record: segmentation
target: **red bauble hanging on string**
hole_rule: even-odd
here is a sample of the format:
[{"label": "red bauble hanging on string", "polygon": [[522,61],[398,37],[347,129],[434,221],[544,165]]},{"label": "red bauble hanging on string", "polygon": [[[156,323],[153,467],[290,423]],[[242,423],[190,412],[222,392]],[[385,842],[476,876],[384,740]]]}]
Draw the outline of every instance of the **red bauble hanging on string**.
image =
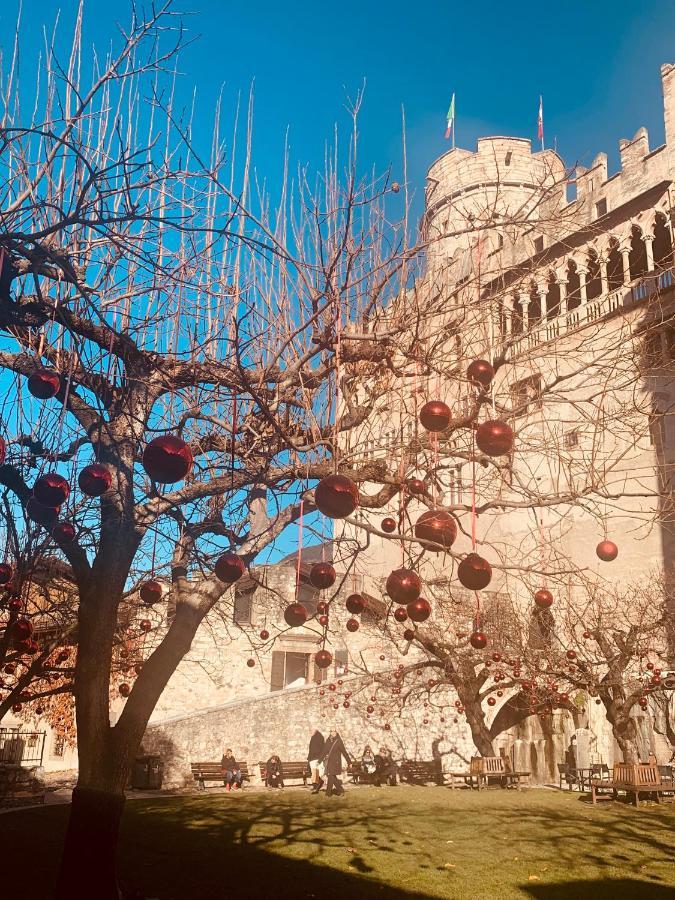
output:
[{"label": "red bauble hanging on string", "polygon": [[396,522],[393,518],[389,517],[385,517],[381,523],[381,530],[384,532],[389,534],[394,532],[396,529]]},{"label": "red bauble hanging on string", "polygon": [[31,521],[44,527],[50,529],[56,525],[59,513],[59,508],[55,508],[41,503],[32,496],[26,504],[26,512]]},{"label": "red bauble hanging on string", "polygon": [[435,433],[439,433],[447,429],[451,420],[451,411],[448,405],[442,401],[438,400],[431,400],[424,404],[419,414],[419,420],[423,427],[428,431]]},{"label": "red bauble hanging on string", "polygon": [[321,614],[320,616],[319,614],[318,620],[319,624],[323,627],[327,626],[329,621],[329,617],[325,614]]},{"label": "red bauble hanging on string", "polygon": [[309,581],[314,587],[320,590],[328,589],[333,586],[336,580],[336,572],[334,568],[330,563],[324,562],[319,562],[312,565],[309,575]]},{"label": "red bauble hanging on string", "polygon": [[356,632],[359,628],[359,622],[355,618],[351,618],[347,620],[346,625],[347,630],[351,632]]},{"label": "red bauble hanging on string", "polygon": [[457,534],[457,526],[453,517],[447,512],[443,510],[427,510],[417,520],[414,531],[416,537],[425,549],[435,552],[440,552],[444,549],[449,549],[455,541]]},{"label": "red bauble hanging on string", "polygon": [[29,640],[33,633],[33,625],[28,619],[20,618],[22,619],[17,619],[12,627],[12,638],[15,643]]},{"label": "red bauble hanging on string", "polygon": [[332,654],[327,649],[321,649],[315,654],[314,659],[316,666],[321,669],[327,669],[332,664],[333,658]]},{"label": "red bauble hanging on string", "polygon": [[613,542],[607,539],[605,539],[598,544],[596,548],[596,553],[600,560],[607,562],[615,560],[618,554],[618,546]]},{"label": "red bauble hanging on string", "polygon": [[268,640],[270,636],[269,631],[266,629],[262,629],[259,634],[260,638],[264,641]]},{"label": "red bauble hanging on string", "polygon": [[352,514],[357,508],[359,501],[359,491],[357,485],[347,476],[339,474],[333,474],[322,479],[316,487],[314,493],[316,506],[324,515],[330,518],[344,518]]},{"label": "red bauble hanging on string", "polygon": [[59,543],[70,543],[75,540],[76,534],[76,528],[71,522],[65,521],[56,524],[51,533],[54,540]]},{"label": "red bauble hanging on string", "polygon": [[140,630],[147,633],[151,630],[152,626],[151,620],[146,619],[142,619],[139,624]]},{"label": "red bauble hanging on string", "polygon": [[359,594],[352,594],[346,599],[345,606],[349,612],[354,615],[359,615],[364,611],[366,604],[364,598]]},{"label": "red bauble hanging on string", "polygon": [[78,484],[80,489],[86,496],[93,497],[99,497],[109,489],[112,483],[112,477],[106,466],[99,463],[94,463],[85,467],[80,473],[78,477]]},{"label": "red bauble hanging on string", "polygon": [[551,607],[554,601],[552,593],[546,589],[540,589],[535,593],[534,598],[535,603],[539,608],[544,609]]},{"label": "red bauble hanging on string", "polygon": [[490,386],[495,374],[494,368],[489,361],[482,359],[476,359],[471,362],[467,370],[467,377],[470,383],[474,386],[482,389],[487,390]]},{"label": "red bauble hanging on string", "polygon": [[43,505],[55,508],[60,506],[68,499],[70,492],[70,486],[66,479],[56,473],[47,473],[36,480],[33,487],[33,496]]},{"label": "red bauble hanging on string", "polygon": [[227,584],[231,584],[237,581],[245,572],[245,564],[243,560],[235,554],[231,552],[226,552],[215,562],[214,571],[219,580]]},{"label": "red bauble hanging on string", "polygon": [[131,686],[127,683],[121,683],[118,688],[119,693],[121,697],[126,698],[130,695],[131,691]]},{"label": "red bauble hanging on string", "polygon": [[329,604],[325,601],[322,600],[317,603],[317,612],[321,614],[328,613],[329,609]]},{"label": "red bauble hanging on string", "polygon": [[492,572],[491,567],[487,561],[479,555],[475,553],[469,553],[458,565],[457,573],[459,581],[465,588],[476,591],[484,589],[490,583],[492,576]]},{"label": "red bauble hanging on string", "polygon": [[13,568],[10,564],[4,563],[0,563],[0,586],[4,586],[10,583],[12,579],[13,575]]},{"label": "red bauble hanging on string", "polygon": [[476,434],[476,443],[479,449],[488,456],[499,456],[508,454],[512,451],[514,444],[514,433],[511,427],[505,422],[501,420],[489,420],[479,425]]},{"label": "red bauble hanging on string", "polygon": [[419,576],[414,571],[405,568],[401,568],[391,572],[387,579],[386,586],[386,591],[390,598],[400,605],[406,605],[419,597],[421,590],[421,582]]},{"label": "red bauble hanging on string", "polygon": [[27,384],[29,392],[36,398],[44,400],[49,399],[57,395],[61,386],[61,379],[59,375],[56,371],[44,368],[41,368],[32,373],[28,378]]},{"label": "red bauble hanging on string", "polygon": [[397,607],[394,612],[394,617],[397,622],[402,623],[408,619],[408,615],[407,611],[405,607]]},{"label": "red bauble hanging on string", "polygon": [[163,590],[162,584],[155,580],[149,580],[143,583],[140,589],[140,597],[143,603],[150,606],[162,600]]},{"label": "red bauble hanging on string", "polygon": [[251,668],[255,666],[255,660],[251,658],[249,658],[246,663],[249,668]]},{"label": "red bauble hanging on string", "polygon": [[496,699],[491,696],[487,698],[487,704],[492,707],[496,705]]},{"label": "red bauble hanging on string", "polygon": [[474,649],[481,650],[486,648],[488,642],[487,637],[483,631],[477,630],[471,634],[469,640],[471,645]]},{"label": "red bauble hanging on string", "polygon": [[423,622],[427,620],[431,613],[431,607],[427,600],[419,596],[417,599],[407,604],[406,610],[408,615],[411,620],[417,623]]},{"label": "red bauble hanging on string", "polygon": [[406,487],[410,494],[415,495],[424,495],[427,490],[424,480],[414,477],[406,480]]},{"label": "red bauble hanging on string", "polygon": [[284,618],[287,624],[291,627],[300,627],[307,621],[307,611],[303,604],[295,602],[287,606],[284,612]]},{"label": "red bauble hanging on string", "polygon": [[193,464],[193,458],[191,450],[188,444],[176,435],[166,434],[153,439],[146,447],[143,454],[142,463],[147,474],[154,481],[160,484],[173,484],[184,480],[191,471]]}]

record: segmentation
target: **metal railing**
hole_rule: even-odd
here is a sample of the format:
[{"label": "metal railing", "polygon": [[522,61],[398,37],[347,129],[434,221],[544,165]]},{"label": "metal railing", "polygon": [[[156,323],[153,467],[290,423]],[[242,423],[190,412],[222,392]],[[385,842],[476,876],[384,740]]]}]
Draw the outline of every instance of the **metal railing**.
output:
[{"label": "metal railing", "polygon": [[18,728],[0,728],[0,765],[42,766],[46,732],[24,731]]}]

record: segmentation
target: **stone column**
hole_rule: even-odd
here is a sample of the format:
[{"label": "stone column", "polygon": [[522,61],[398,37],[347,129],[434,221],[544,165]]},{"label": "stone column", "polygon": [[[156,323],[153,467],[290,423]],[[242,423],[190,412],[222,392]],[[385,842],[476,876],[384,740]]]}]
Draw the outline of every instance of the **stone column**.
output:
[{"label": "stone column", "polygon": [[567,314],[567,281],[561,279],[558,283],[560,294],[560,314]]},{"label": "stone column", "polygon": [[547,298],[547,289],[539,287],[538,291],[540,302],[541,318],[542,322],[548,321]]},{"label": "stone column", "polygon": [[530,301],[529,292],[523,291],[518,291],[518,298],[520,303],[522,314],[523,333],[527,332],[529,328],[529,299]]},{"label": "stone column", "polygon": [[586,277],[587,273],[585,269],[578,269],[579,281],[579,286],[580,302],[582,306],[586,305],[587,301]]},{"label": "stone column", "polygon": [[505,327],[504,336],[508,337],[512,334],[513,318],[513,305],[514,301],[513,298],[504,298],[502,305],[502,310],[504,318],[504,323]]},{"label": "stone column", "polygon": [[630,250],[628,249],[621,249],[621,253],[623,264],[623,283],[625,286],[629,286],[631,281],[630,264],[629,258]]},{"label": "stone column", "polygon": [[654,269],[654,262],[653,247],[654,235],[645,235],[643,238],[645,244],[647,264],[647,272],[652,272]]},{"label": "stone column", "polygon": [[603,257],[599,259],[599,264],[601,284],[601,296],[605,296],[609,292],[608,281],[608,263],[606,258]]}]

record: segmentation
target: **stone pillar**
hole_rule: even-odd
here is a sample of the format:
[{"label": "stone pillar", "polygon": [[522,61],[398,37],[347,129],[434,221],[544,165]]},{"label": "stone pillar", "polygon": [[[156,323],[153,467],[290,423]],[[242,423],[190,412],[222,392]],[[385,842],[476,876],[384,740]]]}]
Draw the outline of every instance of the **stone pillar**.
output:
[{"label": "stone pillar", "polygon": [[623,283],[625,286],[629,286],[631,281],[630,264],[629,258],[630,250],[628,249],[621,249],[621,253],[623,264]]},{"label": "stone pillar", "polygon": [[652,272],[654,269],[654,262],[653,247],[654,235],[645,235],[643,238],[645,244],[647,264],[647,272]]},{"label": "stone pillar", "polygon": [[608,263],[606,258],[603,257],[599,259],[599,264],[601,284],[601,296],[605,296],[609,292],[608,281]]},{"label": "stone pillar", "polygon": [[502,305],[502,309],[504,318],[504,323],[505,327],[504,332],[506,338],[512,334],[513,322],[513,308],[514,302],[513,298],[504,298]]},{"label": "stone pillar", "polygon": [[527,332],[529,328],[529,292],[523,291],[518,291],[518,298],[520,303],[522,315],[523,332]]},{"label": "stone pillar", "polygon": [[558,283],[560,294],[560,310],[561,314],[567,314],[567,281],[561,279]]},{"label": "stone pillar", "polygon": [[540,302],[541,316],[542,322],[546,322],[548,320],[547,301],[547,292],[545,288],[543,289],[540,287],[538,291]]},{"label": "stone pillar", "polygon": [[579,286],[580,302],[582,306],[587,304],[587,300],[586,277],[587,273],[585,269],[578,269],[579,281]]}]

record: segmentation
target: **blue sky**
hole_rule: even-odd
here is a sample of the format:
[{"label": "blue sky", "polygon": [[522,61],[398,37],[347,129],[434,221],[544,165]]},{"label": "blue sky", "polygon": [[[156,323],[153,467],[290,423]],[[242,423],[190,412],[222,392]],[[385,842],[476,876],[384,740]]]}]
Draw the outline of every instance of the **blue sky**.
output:
[{"label": "blue sky", "polygon": [[[544,3],[485,0],[479,4],[444,2],[404,3],[399,0],[344,0],[339,5],[307,1],[241,3],[218,0],[182,0],[175,7],[193,11],[186,22],[192,35],[201,36],[183,55],[185,97],[196,84],[198,101],[197,138],[202,131],[206,146],[214,100],[222,84],[231,109],[238,92],[246,93],[255,78],[255,165],[272,189],[279,176],[285,130],[289,128],[292,158],[320,168],[325,143],[336,120],[346,129],[345,102],[366,82],[365,100],[360,121],[360,158],[364,169],[374,166],[380,171],[392,165],[395,178],[401,178],[401,106],[406,108],[410,182],[420,195],[427,167],[449,146],[444,140],[444,119],[452,91],[457,95],[457,145],[472,147],[480,134],[506,134],[535,138],[538,95],[543,93],[547,145],[555,141],[567,163],[588,163],[600,149],[610,154],[610,170],[617,167],[619,137],[631,137],[642,124],[648,126],[652,148],[663,141],[659,65],[675,59],[675,4],[670,0],[656,0],[644,5],[620,0]],[[72,21],[77,0],[24,0],[24,86],[32,52],[40,38],[36,23],[50,24],[59,8],[64,23]],[[86,39],[101,46],[116,35],[116,22],[126,20],[126,0],[113,4],[90,0],[85,13]],[[8,35],[19,0],[5,0],[0,6],[0,34]]]}]

